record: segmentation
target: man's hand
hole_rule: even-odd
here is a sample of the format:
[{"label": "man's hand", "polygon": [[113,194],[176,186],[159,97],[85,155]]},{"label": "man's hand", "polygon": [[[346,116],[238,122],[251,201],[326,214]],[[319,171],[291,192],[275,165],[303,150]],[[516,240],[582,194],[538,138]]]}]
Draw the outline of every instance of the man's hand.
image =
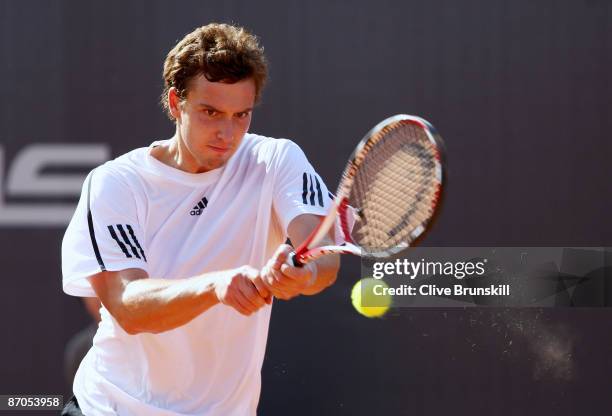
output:
[{"label": "man's hand", "polygon": [[316,277],[317,267],[315,263],[311,263],[307,264],[302,267],[296,267],[286,264],[289,254],[294,250],[290,245],[283,244],[278,247],[276,252],[261,271],[261,277],[267,288],[276,298],[288,300],[302,293],[312,285]]},{"label": "man's hand", "polygon": [[215,283],[215,293],[219,301],[224,304],[230,306],[243,315],[248,316],[260,309],[263,305],[271,303],[271,296],[267,288],[262,282],[259,271],[249,266],[242,266],[242,267],[228,271],[226,275]]}]

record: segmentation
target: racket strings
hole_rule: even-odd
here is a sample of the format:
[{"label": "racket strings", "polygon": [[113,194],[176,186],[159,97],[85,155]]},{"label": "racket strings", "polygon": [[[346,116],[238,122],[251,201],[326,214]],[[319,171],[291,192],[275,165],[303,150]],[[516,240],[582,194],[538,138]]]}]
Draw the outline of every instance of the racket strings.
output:
[{"label": "racket strings", "polygon": [[351,205],[359,210],[359,219],[352,234],[356,243],[367,251],[387,251],[395,247],[405,246],[415,239],[431,217],[435,208],[441,179],[439,173],[438,150],[423,128],[413,123],[397,122],[380,131],[374,145],[370,147],[356,173],[349,200]]}]

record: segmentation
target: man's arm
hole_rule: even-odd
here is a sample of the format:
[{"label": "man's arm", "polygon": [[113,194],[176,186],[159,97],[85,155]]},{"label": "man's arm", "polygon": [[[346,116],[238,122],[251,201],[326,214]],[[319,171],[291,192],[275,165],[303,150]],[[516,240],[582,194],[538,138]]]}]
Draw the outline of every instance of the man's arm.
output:
[{"label": "man's arm", "polygon": [[[336,254],[324,256],[301,267],[294,267],[286,264],[287,257],[294,249],[290,246],[284,244],[279,247],[262,272],[262,277],[270,292],[277,298],[287,300],[300,294],[307,295],[314,295],[335,283],[340,264],[340,256]],[[288,235],[293,244],[298,244],[307,239],[310,234],[320,224],[321,217],[311,214],[302,214],[292,220],[288,227]],[[329,234],[322,239],[321,245],[333,244],[333,227]]]},{"label": "man's arm", "polygon": [[188,278],[172,280],[149,278],[146,272],[140,269],[129,269],[111,272],[107,271],[99,273],[89,278],[90,283],[102,303],[123,329],[131,335],[143,332],[158,333],[170,330],[184,325],[219,302],[232,307],[242,314],[248,316],[270,301],[269,294],[258,278],[260,273],[247,265],[237,269],[209,273]]},{"label": "man's arm", "polygon": [[83,297],[82,300],[86,309],[90,315],[94,320],[97,324],[101,319],[100,312],[100,300],[95,297]]},{"label": "man's arm", "polygon": [[[306,288],[301,293],[305,295],[313,295],[318,293],[330,286],[335,282],[340,265],[340,255],[336,254],[324,256],[312,262],[316,267],[316,273],[315,280]],[[304,214],[297,217],[289,223],[288,232],[289,238],[294,245],[299,245],[309,237],[312,232],[319,224],[321,220],[320,216],[309,214]],[[329,245],[334,244],[333,239],[334,226],[330,231],[322,240],[318,245]]]}]

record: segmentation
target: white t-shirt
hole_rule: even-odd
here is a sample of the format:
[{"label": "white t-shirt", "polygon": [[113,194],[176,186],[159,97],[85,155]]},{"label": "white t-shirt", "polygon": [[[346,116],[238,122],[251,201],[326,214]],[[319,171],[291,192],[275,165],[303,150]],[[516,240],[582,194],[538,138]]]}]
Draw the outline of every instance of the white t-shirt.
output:
[{"label": "white t-shirt", "polygon": [[[93,170],[86,179],[78,206],[65,234],[62,246],[63,289],[66,293],[77,296],[96,296],[86,278],[103,270],[114,271],[129,268],[141,268],[154,278],[175,279],[247,265],[260,269],[287,237],[286,229],[291,220],[302,213],[325,215],[331,202],[326,186],[314,170],[299,147],[291,141],[246,134],[238,150],[223,167],[202,174],[191,174],[167,166],[150,155],[150,148],[136,149]],[[230,307],[219,304],[179,328],[158,334],[127,334],[103,306],[101,310],[102,319],[91,349],[81,364],[75,378],[74,392],[85,415],[254,415],[256,411],[260,390],[260,373],[265,350],[271,307],[267,305],[247,318]]]}]

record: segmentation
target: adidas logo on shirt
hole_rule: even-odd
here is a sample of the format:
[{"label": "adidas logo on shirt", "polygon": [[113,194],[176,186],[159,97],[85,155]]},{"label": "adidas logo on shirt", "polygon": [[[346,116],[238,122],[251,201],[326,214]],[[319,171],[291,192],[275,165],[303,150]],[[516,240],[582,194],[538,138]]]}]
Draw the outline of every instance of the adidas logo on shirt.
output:
[{"label": "adidas logo on shirt", "polygon": [[203,197],[198,203],[196,206],[194,206],[190,213],[191,216],[198,216],[202,214],[203,209],[205,209],[208,204],[208,201],[206,197]]}]

